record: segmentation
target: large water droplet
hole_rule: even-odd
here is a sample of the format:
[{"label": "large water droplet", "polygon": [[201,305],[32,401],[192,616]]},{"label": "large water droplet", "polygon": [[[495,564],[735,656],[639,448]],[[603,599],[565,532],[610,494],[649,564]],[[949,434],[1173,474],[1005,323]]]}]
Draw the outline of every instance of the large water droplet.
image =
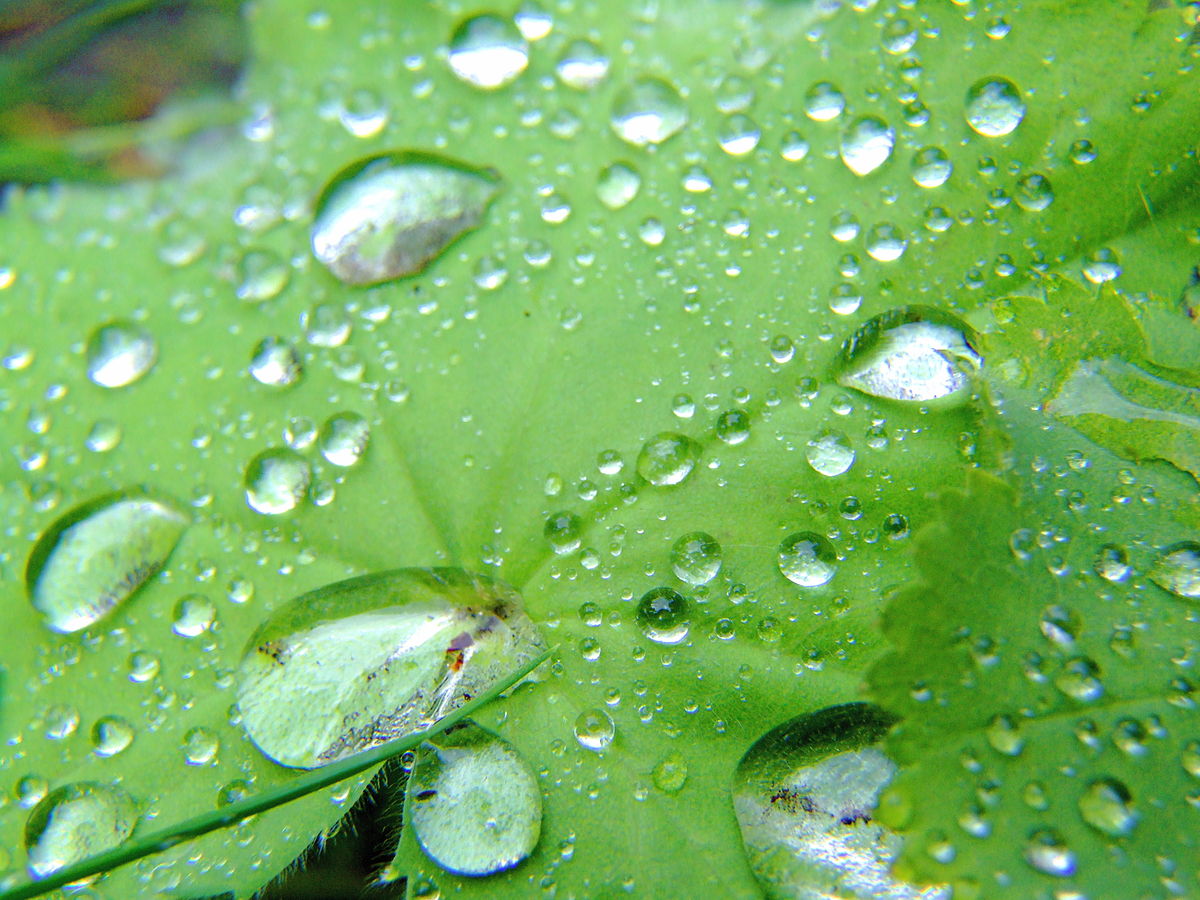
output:
[{"label": "large water droplet", "polygon": [[109,614],[162,568],[190,522],[186,515],[165,501],[131,493],[119,493],[104,496],[75,508],[60,518],[41,536],[30,555],[25,571],[26,587],[33,605],[45,616],[48,626],[59,632],[73,632],[88,627]]},{"label": "large water droplet", "polygon": [[101,387],[114,388],[124,387],[137,381],[150,371],[157,359],[157,344],[149,332],[137,325],[123,321],[114,321],[98,328],[89,337],[86,350],[86,370],[88,379]]},{"label": "large water droplet", "polygon": [[454,569],[401,569],[342,581],[306,594],[277,609],[250,641],[241,664],[238,702],[246,732],[263,753],[282,765],[311,768],[422,729],[514,671],[542,650],[542,638],[521,608],[518,595],[502,583]]},{"label": "large water droplet", "polygon": [[615,99],[611,115],[611,126],[619,138],[635,146],[657,145],[662,143],[682,130],[689,118],[686,104],[675,87],[662,79],[648,76],[636,79],[619,92]]},{"label": "large water droplet", "polygon": [[492,90],[511,84],[528,66],[528,44],[514,23],[495,15],[483,14],[467,19],[459,25],[450,39],[448,62],[455,75],[463,81],[476,87]]},{"label": "large water droplet", "polygon": [[251,460],[245,471],[244,481],[247,503],[254,511],[266,515],[280,515],[291,511],[305,498],[311,479],[311,470],[307,461],[296,451],[286,448],[271,448],[260,453]]},{"label": "large water droplet", "polygon": [[965,401],[970,396],[971,384],[970,372],[979,368],[983,361],[970,342],[971,329],[951,315],[929,307],[911,306],[896,309],[876,317],[863,324],[843,345],[838,380],[842,384],[881,398],[918,402],[946,399],[951,402]]},{"label": "large water droplet", "polygon": [[718,541],[706,532],[696,531],[684,535],[675,542],[671,551],[672,568],[676,576],[682,581],[695,586],[707,585],[719,572],[723,563],[722,549]]},{"label": "large water droplet", "polygon": [[372,156],[341,171],[322,192],[311,236],[314,255],[341,282],[357,285],[374,284],[419,272],[452,242],[478,225],[499,187],[496,175],[446,158],[414,151]]},{"label": "large water droplet", "polygon": [[575,722],[573,730],[578,743],[584,748],[595,751],[601,751],[610,746],[614,739],[616,731],[615,724],[607,712],[602,709],[596,708],[586,710],[580,713]]},{"label": "large water droplet", "polygon": [[894,132],[884,121],[876,117],[863,117],[854,121],[842,135],[840,150],[841,157],[846,166],[857,175],[864,176],[880,167],[890,158],[895,142]]},{"label": "large water droplet", "polygon": [[123,790],[96,783],[82,782],[60,787],[45,797],[31,812],[25,828],[25,840],[28,870],[34,878],[42,878],[93,855],[119,846],[130,836],[137,821],[137,810],[132,800]]},{"label": "large water droplet", "polygon": [[1184,541],[1168,547],[1157,557],[1150,570],[1149,577],[1162,588],[1180,597],[1188,599],[1200,599],[1200,543],[1192,541]]},{"label": "large water droplet", "polygon": [[912,176],[914,183],[923,188],[936,188],[946,183],[953,172],[953,165],[944,151],[937,147],[925,147],[913,157]]},{"label": "large water droplet", "polygon": [[652,641],[662,644],[678,644],[687,637],[689,630],[689,603],[683,596],[669,587],[659,587],[651,590],[644,595],[639,602],[636,614],[637,623],[643,634]]},{"label": "large water droplet", "polygon": [[322,456],[331,464],[340,467],[350,467],[360,462],[368,446],[370,435],[370,427],[365,417],[355,412],[342,412],[330,416],[323,425],[320,432],[319,445]]},{"label": "large water droplet", "polygon": [[545,537],[555,554],[563,555],[580,548],[583,528],[583,523],[579,516],[568,511],[562,511],[552,515],[547,519],[543,531]]},{"label": "large water droplet", "polygon": [[468,720],[453,726],[423,743],[407,784],[408,808],[415,837],[426,854],[442,868],[461,875],[482,876],[512,868],[531,853],[540,838],[542,813],[541,790],[536,778],[511,744]]},{"label": "large water droplet", "polygon": [[172,631],[182,637],[196,637],[211,629],[216,617],[216,608],[212,601],[203,595],[192,593],[180,598],[176,605]]},{"label": "large water droplet", "polygon": [[663,432],[646,442],[639,453],[636,464],[637,473],[649,483],[658,486],[666,486],[680,484],[691,474],[700,455],[700,447],[696,442],[685,436],[669,432]]},{"label": "large water droplet", "polygon": [[1091,783],[1081,796],[1078,803],[1081,816],[1088,825],[1105,834],[1114,837],[1126,836],[1132,832],[1138,821],[1138,816],[1132,807],[1132,797],[1123,783],[1111,778],[1101,778]]},{"label": "large water droplet", "polygon": [[850,703],[799,716],[769,731],[748,750],[737,767],[733,788],[733,802],[750,866],[769,896],[807,900],[819,898],[888,898],[892,900],[941,900],[949,894],[944,887],[918,888],[897,879],[889,870],[903,845],[900,837],[872,819],[879,795],[896,773],[897,767],[876,745],[895,721],[880,708],[864,703]]},{"label": "large water droplet", "polygon": [[819,587],[831,581],[837,570],[837,552],[828,539],[814,532],[807,531],[793,534],[781,541],[778,552],[778,565],[781,572],[792,583],[805,587]]},{"label": "large water droplet", "polygon": [[965,116],[968,123],[975,132],[986,137],[1001,137],[1014,131],[1023,119],[1026,109],[1019,90],[1010,80],[994,77],[980,80],[971,86],[966,95]]}]

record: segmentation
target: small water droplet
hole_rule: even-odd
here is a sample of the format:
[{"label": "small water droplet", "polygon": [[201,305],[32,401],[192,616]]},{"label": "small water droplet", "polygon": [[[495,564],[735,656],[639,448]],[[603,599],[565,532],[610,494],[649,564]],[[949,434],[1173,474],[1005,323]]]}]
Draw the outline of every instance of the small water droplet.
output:
[{"label": "small water droplet", "polygon": [[96,385],[107,388],[120,388],[136,382],[150,371],[156,362],[158,350],[156,342],[149,332],[137,325],[124,321],[114,321],[98,328],[89,337],[86,350],[86,376]]},{"label": "small water droplet", "polygon": [[578,515],[567,511],[552,514],[547,520],[542,532],[556,554],[561,555],[572,552],[580,547],[582,538],[582,521]]},{"label": "small water droplet", "polygon": [[287,448],[271,448],[256,455],[246,467],[244,481],[247,503],[256,512],[266,515],[280,515],[292,511],[305,498],[311,479],[311,470],[307,461],[295,451]]},{"label": "small water droplet", "polygon": [[914,156],[912,166],[912,178],[915,184],[921,187],[930,189],[942,186],[948,181],[953,171],[953,165],[943,150],[937,147],[925,147]]},{"label": "small water droplet", "polygon": [[1102,778],[1091,782],[1079,799],[1080,814],[1086,823],[1100,832],[1113,837],[1120,837],[1129,835],[1137,824],[1138,816],[1132,806],[1132,797],[1123,783],[1111,778]]},{"label": "small water droplet", "polygon": [[617,162],[606,167],[600,172],[597,184],[597,196],[608,209],[615,210],[623,208],[635,199],[640,189],[641,177],[629,164]]},{"label": "small water droplet", "polygon": [[1044,175],[1034,173],[1023,177],[1016,183],[1015,200],[1018,206],[1026,211],[1037,212],[1043,211],[1053,203],[1055,197],[1051,183]]},{"label": "small water droplet", "polygon": [[804,104],[806,115],[812,120],[822,122],[837,118],[843,111],[845,107],[845,98],[841,91],[830,82],[823,81],[815,84],[806,92]]},{"label": "small water droplet", "polygon": [[690,476],[700,455],[700,447],[696,442],[685,436],[670,432],[663,432],[646,442],[639,453],[636,464],[636,470],[640,476],[652,485],[661,486],[678,485]]},{"label": "small water droplet", "polygon": [[343,169],[331,181],[318,200],[311,238],[314,256],[343,283],[357,285],[375,284],[419,272],[459,237],[478,226],[499,185],[495,174],[432,154],[407,152],[372,156]]},{"label": "small water droplet", "polygon": [[104,758],[114,756],[122,752],[130,746],[134,739],[135,733],[133,726],[125,719],[119,716],[111,715],[102,717],[94,723],[91,733],[93,752],[98,756]]},{"label": "small water droplet", "polygon": [[261,384],[273,387],[286,387],[296,384],[303,375],[303,364],[296,348],[286,338],[276,337],[266,337],[255,346],[249,366],[250,375]]},{"label": "small water droplet", "polygon": [[120,846],[131,834],[138,818],[137,811],[132,799],[122,790],[96,783],[84,782],[62,786],[46,796],[31,812],[24,829],[29,873],[35,878],[44,878],[56,871],[93,855]]},{"label": "small water droplet", "polygon": [[687,106],[675,87],[662,79],[650,76],[644,76],[634,80],[617,94],[611,113],[611,126],[618,137],[635,147],[661,144],[682,130],[689,120]]},{"label": "small water droplet", "polygon": [[203,595],[194,593],[185,595],[176,603],[172,628],[175,634],[184,637],[197,637],[210,629],[215,621],[216,609],[212,601]]},{"label": "small water droplet", "polygon": [[857,175],[864,176],[876,170],[890,158],[895,142],[895,134],[887,123],[876,117],[869,116],[857,119],[846,129],[842,136],[840,148],[840,155],[845,165]]},{"label": "small water droplet", "polygon": [[998,715],[993,718],[986,729],[985,734],[988,742],[997,752],[1007,756],[1018,756],[1023,750],[1025,742],[1018,725],[1009,715]]},{"label": "small water droplet", "polygon": [[44,532],[32,551],[25,569],[26,588],[33,605],[45,616],[48,626],[58,632],[73,632],[86,628],[111,613],[162,568],[190,522],[187,515],[165,501],[127,492],[107,495],[68,511]]},{"label": "small water droplet", "polygon": [[486,90],[495,90],[513,82],[528,66],[528,45],[522,33],[514,23],[495,15],[483,14],[466,19],[455,30],[449,42],[448,63],[454,74],[464,82]]},{"label": "small water droplet", "polygon": [[1032,868],[1044,874],[1056,877],[1069,877],[1076,872],[1076,858],[1061,836],[1054,829],[1044,828],[1033,831],[1024,852],[1024,858]]},{"label": "small water droplet", "polygon": [[688,767],[684,757],[679,751],[672,751],[655,765],[651,773],[651,777],[656,788],[670,795],[679,793],[685,785],[688,777]]},{"label": "small water droplet", "polygon": [[814,532],[806,531],[790,535],[781,542],[778,552],[778,565],[781,572],[789,581],[803,587],[818,587],[829,583],[837,572],[837,552],[828,539]]},{"label": "small water droplet", "polygon": [[651,590],[644,595],[639,602],[636,615],[638,625],[644,635],[654,642],[662,644],[678,644],[687,637],[690,625],[689,616],[689,603],[682,595],[668,587],[659,587]]},{"label": "small water droplet", "polygon": [[672,570],[681,581],[694,586],[706,585],[713,580],[719,572],[723,563],[722,549],[718,541],[706,532],[696,531],[684,535],[675,542],[671,551]]},{"label": "small water droplet", "polygon": [[1179,597],[1187,599],[1200,599],[1200,543],[1192,541],[1183,541],[1165,548],[1154,561],[1149,573],[1151,580],[1165,590]]},{"label": "small water droplet", "polygon": [[745,442],[750,436],[751,432],[749,415],[742,410],[728,410],[719,416],[716,423],[715,430],[718,439],[728,445],[737,445]]},{"label": "small water droplet", "polygon": [[890,223],[880,223],[871,227],[865,235],[865,247],[869,256],[876,261],[888,263],[898,260],[904,253],[907,248],[907,241],[903,233],[894,225]]},{"label": "small water droplet", "polygon": [[258,303],[272,299],[279,295],[288,282],[290,274],[287,264],[276,253],[266,250],[252,250],[245,253],[238,264],[236,294],[239,299],[248,303]]},{"label": "small water droplet", "polygon": [[330,464],[340,467],[350,467],[359,463],[365,454],[370,438],[370,427],[365,417],[357,413],[348,411],[331,415],[320,428],[319,445],[321,454]]},{"label": "small water droplet", "polygon": [[1016,85],[1003,77],[984,78],[972,85],[966,94],[965,115],[967,122],[976,133],[986,137],[1000,137],[1012,133],[1022,121],[1026,110],[1025,104]]},{"label": "small water droplet", "polygon": [[560,81],[569,87],[579,90],[588,90],[598,85],[608,74],[610,63],[608,58],[597,45],[588,40],[576,40],[568,45],[557,63],[556,72]]},{"label": "small water droplet", "polygon": [[581,712],[575,722],[573,730],[577,741],[583,748],[595,751],[602,751],[612,744],[615,737],[616,729],[615,724],[607,712],[598,708],[592,708]]},{"label": "small water droplet", "polygon": [[1082,268],[1082,273],[1087,280],[1093,284],[1100,285],[1114,280],[1120,276],[1123,270],[1116,254],[1111,248],[1104,247],[1095,250],[1088,254]]},{"label": "small water droplet", "polygon": [[731,156],[738,157],[751,153],[758,145],[761,135],[761,131],[758,125],[746,115],[740,113],[731,116],[722,124],[718,133],[718,142],[724,152]]},{"label": "small water droplet", "polygon": [[806,458],[810,466],[819,474],[829,477],[840,476],[849,470],[855,461],[856,453],[845,434],[835,430],[824,430],[808,442]]},{"label": "small water droplet", "polygon": [[1116,545],[1109,544],[1100,548],[1093,565],[1095,572],[1102,578],[1111,583],[1120,583],[1128,579],[1132,572],[1127,553],[1123,548]]}]

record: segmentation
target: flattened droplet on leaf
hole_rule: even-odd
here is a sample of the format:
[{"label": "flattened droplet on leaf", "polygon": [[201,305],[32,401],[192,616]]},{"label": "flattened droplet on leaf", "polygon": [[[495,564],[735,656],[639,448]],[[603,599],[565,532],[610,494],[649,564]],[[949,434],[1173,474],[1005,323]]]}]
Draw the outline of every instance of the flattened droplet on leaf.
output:
[{"label": "flattened droplet on leaf", "polygon": [[332,584],[301,596],[278,609],[250,640],[241,664],[238,702],[246,732],[263,753],[282,765],[311,769],[425,728],[536,656],[544,646],[539,632],[521,609],[519,596],[504,584],[457,569],[413,569],[377,573]]},{"label": "flattened droplet on leaf", "polygon": [[34,878],[43,878],[58,870],[120,845],[130,836],[137,821],[137,811],[133,801],[124,791],[101,784],[86,782],[66,785],[50,793],[32,810],[26,824],[25,837],[28,870]]},{"label": "flattened droplet on leaf", "polygon": [[370,285],[418,273],[459,237],[479,225],[500,184],[495,173],[435,155],[416,152],[399,152],[374,156],[351,165],[334,177],[319,198],[311,236],[313,254],[334,276],[347,285]]},{"label": "flattened droplet on leaf", "polygon": [[163,566],[190,522],[186,514],[163,500],[131,492],[106,495],[72,509],[49,527],[37,542],[29,558],[25,573],[27,591],[33,605],[45,616],[48,627],[60,632],[76,632],[97,622],[130,597]]},{"label": "flattened droplet on leaf", "polygon": [[408,783],[408,811],[416,838],[425,853],[442,868],[461,875],[482,876],[513,868],[532,852],[540,837],[542,814],[541,790],[533,773],[511,744],[467,719],[423,743]]}]

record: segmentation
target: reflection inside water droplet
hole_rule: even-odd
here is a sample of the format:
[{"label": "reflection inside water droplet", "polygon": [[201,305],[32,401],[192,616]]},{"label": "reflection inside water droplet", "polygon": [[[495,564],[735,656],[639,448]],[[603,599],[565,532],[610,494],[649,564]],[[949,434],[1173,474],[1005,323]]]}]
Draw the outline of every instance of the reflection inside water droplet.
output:
[{"label": "reflection inside water droplet", "polygon": [[639,453],[636,464],[637,473],[650,484],[658,486],[678,485],[690,476],[700,455],[700,447],[696,442],[685,436],[675,433],[663,432],[646,442]]},{"label": "reflection inside water droplet", "polygon": [[253,458],[246,468],[244,482],[247,504],[256,512],[266,515],[279,515],[287,513],[296,508],[305,497],[311,480],[311,470],[307,461],[294,450],[283,448],[272,448],[262,452]]},{"label": "reflection inside water droplet", "polygon": [[86,370],[88,379],[102,388],[120,388],[136,382],[151,370],[156,362],[158,349],[155,340],[148,331],[130,322],[116,321],[107,324],[95,330],[88,339],[86,351]]},{"label": "reflection inside water droplet", "polygon": [[1164,589],[1179,597],[1191,600],[1200,599],[1200,543],[1193,541],[1184,541],[1168,547],[1161,552],[1154,562],[1149,573],[1151,580]]},{"label": "reflection inside water droplet", "polygon": [[677,644],[687,637],[689,629],[689,605],[687,599],[669,587],[659,587],[647,592],[639,602],[636,615],[638,625],[644,635],[652,641],[662,644]]},{"label": "reflection inside water droplet", "polygon": [[634,80],[619,92],[615,98],[610,120],[612,129],[621,139],[634,146],[658,145],[662,143],[682,130],[689,118],[686,105],[676,88],[664,80],[654,77],[642,77]]},{"label": "reflection inside water droplet", "polygon": [[451,69],[458,78],[473,86],[489,90],[497,89],[514,81],[528,66],[528,46],[523,36],[514,23],[490,14],[483,14],[468,19],[459,25],[450,39],[448,61]]},{"label": "reflection inside water droplet", "polygon": [[1012,133],[1022,121],[1026,108],[1019,90],[1011,81],[998,77],[981,79],[970,87],[966,96],[965,117],[971,128],[984,137],[999,137]]},{"label": "reflection inside water droplet", "polygon": [[595,751],[601,751],[607,748],[613,741],[615,737],[615,724],[607,712],[602,709],[595,708],[581,712],[574,723],[574,734],[579,744],[584,748]]},{"label": "reflection inside water droplet", "polygon": [[676,576],[682,581],[695,586],[705,585],[712,581],[720,571],[723,562],[722,549],[718,541],[706,532],[697,531],[683,535],[674,544],[671,551],[672,568]]},{"label": "reflection inside water droplet", "polygon": [[837,570],[837,553],[832,544],[824,537],[814,532],[797,532],[784,539],[778,549],[778,565],[781,572],[789,581],[803,587],[819,587],[831,581]]},{"label": "reflection inside water droplet", "polygon": [[98,853],[120,846],[131,834],[137,820],[137,811],[131,798],[123,790],[96,783],[85,782],[67,785],[57,789],[44,798],[31,812],[26,824],[25,837],[28,870],[34,878],[43,878],[58,870]]}]

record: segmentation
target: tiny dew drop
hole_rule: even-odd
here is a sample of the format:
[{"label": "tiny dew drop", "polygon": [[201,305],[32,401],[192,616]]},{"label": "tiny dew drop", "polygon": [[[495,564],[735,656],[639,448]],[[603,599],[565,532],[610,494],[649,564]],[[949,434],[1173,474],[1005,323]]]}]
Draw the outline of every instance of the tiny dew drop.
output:
[{"label": "tiny dew drop", "polygon": [[689,120],[687,107],[678,90],[668,82],[654,76],[643,76],[632,81],[616,95],[611,113],[610,124],[616,135],[629,144],[640,147],[661,144],[682,130]]},{"label": "tiny dew drop", "polygon": [[1009,80],[997,76],[980,80],[971,86],[966,94],[965,115],[968,125],[977,133],[986,137],[1001,137],[1012,133],[1020,124],[1025,114],[1026,108],[1018,88]]},{"label": "tiny dew drop", "polygon": [[582,711],[576,719],[573,730],[577,741],[583,748],[599,752],[602,751],[612,744],[616,731],[615,724],[609,714],[602,709],[595,708]]},{"label": "tiny dew drop", "polygon": [[1200,599],[1200,543],[1193,541],[1183,541],[1168,547],[1161,552],[1154,562],[1149,573],[1151,580],[1165,590],[1179,597],[1191,600]]},{"label": "tiny dew drop", "polygon": [[568,511],[562,511],[552,515],[547,519],[543,531],[545,537],[555,554],[560,555],[566,554],[578,549],[581,545],[583,525],[579,516]]},{"label": "tiny dew drop", "polygon": [[899,308],[875,317],[862,325],[842,346],[838,382],[876,397],[913,402],[944,400],[949,404],[964,402],[971,393],[971,373],[984,363],[972,345],[973,332],[966,325],[947,313],[923,305]]},{"label": "tiny dew drop", "polygon": [[723,562],[722,549],[718,541],[707,532],[697,531],[683,535],[675,542],[671,551],[672,570],[681,581],[694,586],[705,585],[712,581],[720,571]]},{"label": "tiny dew drop", "polygon": [[1101,833],[1114,837],[1128,836],[1137,824],[1138,816],[1132,806],[1132,798],[1128,789],[1123,783],[1111,778],[1101,778],[1088,785],[1078,802],[1081,816],[1086,823]]},{"label": "tiny dew drop", "polygon": [[125,321],[114,321],[97,328],[89,337],[86,349],[86,376],[96,385],[107,388],[120,388],[138,381],[152,369],[157,359],[158,347],[152,335],[138,325]]},{"label": "tiny dew drop", "polygon": [[483,14],[466,19],[455,30],[450,40],[448,60],[450,68],[457,77],[468,84],[487,90],[495,90],[513,82],[528,66],[528,45],[523,35],[514,23],[495,15]]},{"label": "tiny dew drop", "polygon": [[258,383],[272,387],[287,387],[296,384],[303,375],[303,364],[296,348],[286,339],[279,337],[267,337],[260,341],[254,349],[249,366],[249,372]]},{"label": "tiny dew drop", "polygon": [[377,284],[419,272],[460,236],[478,226],[498,189],[498,178],[492,173],[440,156],[417,152],[397,152],[368,157],[340,171],[319,196],[311,237],[314,257],[343,283],[355,285]]},{"label": "tiny dew drop", "polygon": [[837,552],[828,539],[814,532],[806,531],[793,534],[781,541],[778,552],[778,565],[781,572],[789,581],[803,587],[820,587],[831,581],[837,570]]},{"label": "tiny dew drop", "polygon": [[365,417],[355,412],[341,412],[330,416],[321,427],[318,441],[321,454],[330,464],[340,467],[351,467],[360,462],[367,449],[370,437],[370,427]]},{"label": "tiny dew drop", "polygon": [[182,511],[166,501],[131,491],[106,495],[69,511],[46,530],[32,549],[25,571],[26,589],[33,605],[43,614],[49,627],[58,632],[76,632],[102,619],[131,596],[163,567],[191,521]]},{"label": "tiny dew drop", "polygon": [[123,790],[97,783],[83,782],[63,786],[50,793],[32,810],[26,823],[25,838],[28,871],[35,878],[44,878],[56,871],[94,855],[121,845],[131,834],[138,818],[134,802]]},{"label": "tiny dew drop", "polygon": [[840,150],[840,156],[845,165],[856,175],[864,176],[876,170],[890,158],[895,142],[895,133],[882,119],[869,116],[854,120],[842,135]]},{"label": "tiny dew drop", "polygon": [[678,644],[687,637],[690,625],[689,618],[689,603],[682,595],[668,587],[659,587],[651,590],[642,597],[637,607],[636,618],[639,628],[646,637],[658,644]]},{"label": "tiny dew drop", "polygon": [[271,448],[256,455],[246,467],[244,481],[247,504],[256,512],[266,515],[280,515],[292,511],[304,499],[311,480],[311,470],[307,461],[295,451],[287,448]]},{"label": "tiny dew drop", "polygon": [[410,814],[414,834],[423,851],[444,870],[461,875],[484,876],[512,868],[528,856],[539,842],[542,817],[541,789],[533,772],[511,744],[468,719],[423,742],[408,781],[406,811]]},{"label": "tiny dew drop", "polygon": [[644,444],[637,458],[636,469],[639,475],[652,485],[661,486],[677,485],[689,477],[693,471],[700,454],[700,446],[688,437],[673,432],[663,432],[652,438]]}]

